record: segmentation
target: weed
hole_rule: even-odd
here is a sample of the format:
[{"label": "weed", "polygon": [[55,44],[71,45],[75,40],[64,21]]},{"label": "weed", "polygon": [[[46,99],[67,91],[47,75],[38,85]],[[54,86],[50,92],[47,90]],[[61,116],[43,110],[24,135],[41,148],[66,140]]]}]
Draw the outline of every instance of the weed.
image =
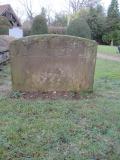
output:
[{"label": "weed", "polygon": [[10,98],[17,98],[15,99],[22,97],[23,93],[22,93],[19,91],[14,91],[10,93]]}]

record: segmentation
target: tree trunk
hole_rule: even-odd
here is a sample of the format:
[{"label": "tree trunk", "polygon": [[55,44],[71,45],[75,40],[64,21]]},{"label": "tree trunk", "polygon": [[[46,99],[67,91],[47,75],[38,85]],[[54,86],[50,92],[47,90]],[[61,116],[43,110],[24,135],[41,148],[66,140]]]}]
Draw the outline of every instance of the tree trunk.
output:
[{"label": "tree trunk", "polygon": [[111,41],[111,46],[113,46],[113,38]]}]

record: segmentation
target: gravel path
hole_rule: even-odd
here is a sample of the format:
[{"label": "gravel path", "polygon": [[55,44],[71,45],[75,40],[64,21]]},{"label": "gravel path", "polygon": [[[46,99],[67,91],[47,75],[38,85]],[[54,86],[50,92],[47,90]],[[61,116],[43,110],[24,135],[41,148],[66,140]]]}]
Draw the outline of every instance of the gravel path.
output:
[{"label": "gravel path", "polygon": [[98,58],[108,60],[119,62],[120,62],[120,54],[116,55],[112,56],[114,55],[108,55],[100,53],[98,53],[97,56]]}]

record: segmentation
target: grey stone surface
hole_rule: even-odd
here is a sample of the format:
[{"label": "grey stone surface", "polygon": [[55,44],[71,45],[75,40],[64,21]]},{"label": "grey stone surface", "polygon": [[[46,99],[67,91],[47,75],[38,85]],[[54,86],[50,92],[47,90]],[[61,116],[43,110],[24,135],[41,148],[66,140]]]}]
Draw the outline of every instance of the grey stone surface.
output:
[{"label": "grey stone surface", "polygon": [[12,78],[13,89],[23,91],[93,91],[94,75],[96,60],[97,46],[96,42],[89,40],[81,38],[71,36],[53,35],[40,35],[38,36],[33,36],[20,39],[15,41],[11,44],[10,51],[11,60]]}]

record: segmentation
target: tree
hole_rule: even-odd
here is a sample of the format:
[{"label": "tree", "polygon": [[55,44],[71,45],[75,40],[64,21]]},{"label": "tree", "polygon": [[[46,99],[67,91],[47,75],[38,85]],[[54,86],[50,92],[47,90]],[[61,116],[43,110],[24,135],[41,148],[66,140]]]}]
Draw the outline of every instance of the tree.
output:
[{"label": "tree", "polygon": [[52,11],[51,6],[47,5],[44,9],[44,6],[41,10],[41,14],[45,15],[47,22],[48,25],[51,25],[53,18],[53,9]]},{"label": "tree", "polygon": [[86,21],[84,20],[86,19],[75,18],[77,19],[72,20],[69,25],[67,29],[67,34],[70,35],[81,37],[85,38],[89,38],[90,40],[91,36],[91,31]]},{"label": "tree", "polygon": [[116,19],[117,18],[118,19],[120,15],[119,10],[118,4],[118,0],[112,0],[110,5],[108,9],[108,13],[107,14],[109,20],[110,18],[110,20],[114,18]]},{"label": "tree", "polygon": [[42,6],[41,12],[41,16],[45,18],[46,20],[46,14],[47,12],[45,8],[43,7]]},{"label": "tree", "polygon": [[108,43],[111,43],[111,45],[115,44],[115,46],[118,42],[116,41],[119,41],[120,35],[120,16],[118,4],[118,0],[112,0],[110,5],[108,9],[106,24],[106,33],[103,37],[103,40]]},{"label": "tree", "polygon": [[78,18],[82,18],[86,20],[87,20],[89,13],[89,9],[87,8],[82,8],[77,12],[72,14],[70,18],[72,20]]},{"label": "tree", "polygon": [[[36,15],[41,14],[41,12],[39,14],[39,10],[40,12],[41,10],[44,15],[45,12],[46,16],[46,17],[48,24],[50,24],[52,15],[53,15],[52,10],[50,5],[48,5],[44,8],[43,6],[41,9],[42,4],[39,3],[42,1],[37,0],[35,3],[37,2],[38,6],[37,8],[39,9],[38,14],[37,11],[38,10],[34,10],[33,5],[34,2],[31,0],[18,0],[18,1],[22,7],[22,10],[21,11],[25,13],[27,16],[27,20],[28,20],[32,21]],[[20,9],[19,10],[20,12]]]},{"label": "tree", "polygon": [[33,21],[31,32],[32,35],[37,34],[44,34],[48,33],[48,29],[47,24],[45,17],[41,16],[43,15],[39,15],[35,17]]},{"label": "tree", "polygon": [[120,29],[118,30],[112,31],[109,33],[105,33],[107,34],[103,35],[103,41],[107,43],[108,44],[115,45],[119,45],[120,43]]},{"label": "tree", "polygon": [[25,22],[24,20],[22,27],[24,36],[30,36],[31,32],[32,25],[32,21],[28,20],[26,20]]},{"label": "tree", "polygon": [[63,27],[67,26],[67,24],[68,18],[66,14],[62,13],[56,13],[55,15],[55,19],[52,24],[54,26]]},{"label": "tree", "polygon": [[105,24],[106,20],[106,16],[105,16],[103,7],[101,5],[97,5],[97,7],[95,8],[91,7],[89,11],[89,13],[87,19],[88,24],[91,30],[91,35],[93,40],[95,40],[100,43],[103,43],[102,37],[104,34],[106,25]]},{"label": "tree", "polygon": [[34,14],[32,4],[32,0],[19,0],[20,4],[23,6],[24,10],[27,15],[27,17],[30,19],[28,20],[33,20],[34,16]]},{"label": "tree", "polygon": [[85,8],[88,7],[88,8],[92,6],[92,7],[97,5],[100,1],[101,0],[69,0],[69,7],[72,11],[73,13],[78,12],[81,8]]}]

